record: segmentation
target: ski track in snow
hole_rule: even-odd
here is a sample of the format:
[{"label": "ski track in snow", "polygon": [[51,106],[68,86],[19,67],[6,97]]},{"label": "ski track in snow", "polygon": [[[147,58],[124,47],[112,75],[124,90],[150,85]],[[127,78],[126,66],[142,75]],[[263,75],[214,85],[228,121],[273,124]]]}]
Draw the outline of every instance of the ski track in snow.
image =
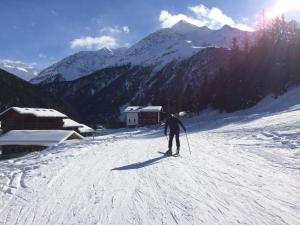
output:
[{"label": "ski track in snow", "polygon": [[74,141],[16,159],[0,161],[0,225],[21,224],[39,225],[43,224],[130,224],[276,224],[300,224],[300,111],[292,110],[263,116],[236,115],[226,118],[219,117],[209,120],[201,120],[201,116],[192,118],[186,121],[189,132],[189,138],[192,154],[188,151],[185,136],[181,136],[182,149],[180,157],[166,157],[156,152],[166,150],[166,138],[161,136],[162,128],[150,129],[144,128],[129,130],[108,131],[92,140]]}]

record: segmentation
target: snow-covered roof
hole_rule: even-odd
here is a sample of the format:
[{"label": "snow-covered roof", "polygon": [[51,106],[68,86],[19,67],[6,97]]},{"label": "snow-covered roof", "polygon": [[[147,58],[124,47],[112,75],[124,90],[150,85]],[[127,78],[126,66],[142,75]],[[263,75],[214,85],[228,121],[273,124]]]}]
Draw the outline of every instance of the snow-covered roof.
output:
[{"label": "snow-covered roof", "polygon": [[81,127],[84,125],[82,124],[81,124],[71,119],[67,118],[65,119],[63,119],[63,123],[64,123],[63,127],[65,128],[76,127]]},{"label": "snow-covered roof", "polygon": [[94,128],[93,130],[92,128],[87,126],[88,125],[82,124],[81,123],[82,126],[78,128],[79,132],[82,133],[89,133],[94,132]]},{"label": "snow-covered roof", "polygon": [[71,128],[75,127],[78,128],[78,129],[80,133],[88,133],[95,132],[93,131],[95,130],[90,127],[84,124],[81,124],[71,119],[67,118],[68,119],[63,119],[64,124],[63,127],[66,128]]},{"label": "snow-covered roof", "polygon": [[138,111],[143,112],[158,112],[162,111],[162,106],[148,106],[143,108],[142,108]]},{"label": "snow-covered roof", "polygon": [[12,130],[0,136],[0,145],[28,145],[47,146],[51,146],[65,141],[69,139],[84,139],[81,135],[74,131],[66,130]]},{"label": "snow-covered roof", "polygon": [[134,112],[139,112],[139,108],[140,110],[141,106],[128,106],[124,111],[125,113]]},{"label": "snow-covered roof", "polygon": [[10,110],[13,110],[20,114],[31,114],[35,116],[36,117],[50,117],[63,118],[67,118],[67,116],[65,114],[61,113],[58,111],[53,109],[37,108],[27,108],[15,107],[11,107],[1,113],[0,112],[0,116],[1,116]]}]

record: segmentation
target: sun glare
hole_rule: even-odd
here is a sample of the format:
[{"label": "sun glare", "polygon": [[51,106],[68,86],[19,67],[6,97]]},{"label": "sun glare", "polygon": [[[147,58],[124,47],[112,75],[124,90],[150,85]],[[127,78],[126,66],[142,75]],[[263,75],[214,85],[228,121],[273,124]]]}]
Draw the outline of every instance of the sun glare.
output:
[{"label": "sun glare", "polygon": [[278,0],[276,4],[267,12],[267,17],[272,18],[276,17],[277,16],[281,16],[279,15],[285,14],[289,12],[300,10],[300,0]]}]

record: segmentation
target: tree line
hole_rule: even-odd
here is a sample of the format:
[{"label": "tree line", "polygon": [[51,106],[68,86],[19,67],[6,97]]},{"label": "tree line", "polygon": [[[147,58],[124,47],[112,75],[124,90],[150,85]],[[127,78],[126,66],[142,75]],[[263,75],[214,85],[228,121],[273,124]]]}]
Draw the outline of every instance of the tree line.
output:
[{"label": "tree line", "polygon": [[221,111],[227,112],[231,112],[251,107],[256,104],[267,95],[271,94],[276,97],[286,92],[291,87],[300,84],[300,28],[298,22],[293,20],[287,21],[283,16],[277,17],[267,24],[264,17],[260,25],[259,29],[256,33],[256,37],[254,41],[250,40],[246,32],[241,45],[236,38],[233,37],[228,64],[219,69],[214,76],[203,75],[201,81],[197,86],[189,84],[183,91],[174,92],[170,94],[165,90],[159,88],[153,97],[152,105],[162,105],[167,111],[172,112],[187,111],[198,112],[210,106]]}]

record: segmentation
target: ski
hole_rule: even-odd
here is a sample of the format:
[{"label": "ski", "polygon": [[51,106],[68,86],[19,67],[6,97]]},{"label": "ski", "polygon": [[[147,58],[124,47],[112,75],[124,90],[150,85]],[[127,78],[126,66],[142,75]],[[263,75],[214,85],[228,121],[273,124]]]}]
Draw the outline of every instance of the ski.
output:
[{"label": "ski", "polygon": [[168,157],[169,156],[178,157],[181,155],[179,154],[174,154],[170,155],[165,153],[166,152],[158,151],[159,154],[162,154]]}]

